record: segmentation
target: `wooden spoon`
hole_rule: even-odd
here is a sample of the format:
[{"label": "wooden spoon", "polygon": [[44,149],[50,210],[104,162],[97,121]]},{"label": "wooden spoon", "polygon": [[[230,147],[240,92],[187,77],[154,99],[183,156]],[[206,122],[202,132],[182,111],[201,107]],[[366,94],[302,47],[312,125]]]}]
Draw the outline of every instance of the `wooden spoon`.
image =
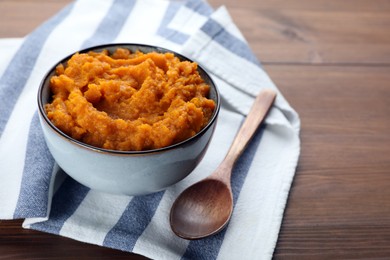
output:
[{"label": "wooden spoon", "polygon": [[187,239],[200,239],[214,234],[222,230],[228,222],[231,216],[233,208],[233,200],[230,180],[233,166],[241,154],[267,114],[275,99],[276,93],[272,90],[265,88],[257,97],[245,121],[236,136],[225,158],[215,171],[207,178],[192,185],[182,192],[173,204],[170,214],[170,224],[174,233],[180,237]]}]

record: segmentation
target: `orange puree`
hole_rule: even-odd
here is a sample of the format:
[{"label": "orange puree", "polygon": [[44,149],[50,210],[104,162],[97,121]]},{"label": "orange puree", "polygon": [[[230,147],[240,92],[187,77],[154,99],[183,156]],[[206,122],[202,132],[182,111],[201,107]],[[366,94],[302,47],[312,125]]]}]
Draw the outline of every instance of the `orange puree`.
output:
[{"label": "orange puree", "polygon": [[209,121],[215,108],[215,102],[207,98],[210,88],[203,80],[197,72],[197,64],[186,61],[181,61],[171,53],[153,53],[131,52],[126,49],[119,48],[110,55],[107,50],[100,53],[92,52],[73,55],[67,63],[58,65],[56,69],[56,75],[50,79],[50,85],[53,96],[53,101],[45,106],[48,118],[62,131],[75,139],[97,147],[116,150],[146,150],[164,147],[184,140],[194,135],[202,129]]}]

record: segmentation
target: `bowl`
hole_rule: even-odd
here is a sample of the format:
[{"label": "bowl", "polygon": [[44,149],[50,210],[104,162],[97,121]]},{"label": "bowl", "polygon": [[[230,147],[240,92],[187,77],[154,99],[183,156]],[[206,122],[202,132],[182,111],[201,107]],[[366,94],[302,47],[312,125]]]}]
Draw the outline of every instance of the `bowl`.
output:
[{"label": "bowl", "polygon": [[[220,106],[220,97],[217,89],[209,74],[199,65],[198,71],[202,78],[210,87],[209,98],[214,100],[216,106],[209,122],[202,130],[192,137],[179,143],[162,148],[143,151],[128,151],[110,150],[92,146],[72,138],[56,127],[46,116],[44,106],[51,101],[52,97],[49,85],[50,79],[55,73],[55,69],[58,64],[66,62],[74,54],[71,54],[52,67],[44,77],[39,87],[38,94],[38,107],[40,122],[48,148],[57,163],[67,174],[80,183],[92,189],[114,194],[128,195],[132,196],[149,194],[163,190],[178,182],[190,174],[204,156],[215,128]],[[183,56],[170,50],[155,46],[136,44],[106,44],[84,49],[77,53],[84,53],[90,51],[100,52],[105,49],[111,52],[120,47],[134,51],[139,50],[145,53],[153,51],[163,53],[169,52],[173,53],[181,60],[193,61]]]}]

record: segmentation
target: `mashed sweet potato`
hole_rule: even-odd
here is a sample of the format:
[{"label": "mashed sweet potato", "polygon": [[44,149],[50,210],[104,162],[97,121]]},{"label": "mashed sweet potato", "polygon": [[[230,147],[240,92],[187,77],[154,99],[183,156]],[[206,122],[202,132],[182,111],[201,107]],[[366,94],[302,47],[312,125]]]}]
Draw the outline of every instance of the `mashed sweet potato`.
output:
[{"label": "mashed sweet potato", "polygon": [[171,53],[148,53],[136,52],[132,53],[128,49],[118,48],[112,55],[107,51],[76,54],[65,64],[58,65],[56,69],[56,75],[50,79],[50,86],[53,97],[53,101],[45,106],[47,116],[59,129],[75,139],[94,146],[109,149],[131,151],[147,150],[165,147],[184,140],[194,135],[202,129],[209,121],[215,108],[214,100],[207,99],[210,87],[203,80],[197,72],[197,64],[186,61],[181,61]]}]

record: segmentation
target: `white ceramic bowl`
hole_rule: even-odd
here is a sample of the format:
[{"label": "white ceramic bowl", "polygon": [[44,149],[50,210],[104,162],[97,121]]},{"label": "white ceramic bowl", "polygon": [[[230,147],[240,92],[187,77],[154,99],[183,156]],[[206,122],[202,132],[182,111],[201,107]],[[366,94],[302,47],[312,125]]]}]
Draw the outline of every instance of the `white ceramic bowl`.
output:
[{"label": "white ceramic bowl", "polygon": [[[45,114],[44,105],[51,101],[51,95],[49,85],[49,78],[55,74],[55,67],[60,63],[66,62],[73,54],[59,62],[48,72],[41,83],[38,93],[38,106],[40,121],[48,148],[59,166],[69,175],[77,181],[90,188],[110,193],[130,195],[140,195],[152,193],[165,189],[181,180],[191,173],[203,157],[213,133],[220,107],[220,99],[218,91],[210,76],[199,65],[198,70],[201,76],[211,87],[209,97],[215,101],[216,108],[207,126],[194,136],[182,142],[159,149],[144,151],[124,151],[110,150],[94,147],[71,138],[52,124]],[[106,49],[113,51],[119,47],[127,48],[132,51],[139,50],[145,53],[153,51],[160,52],[172,52],[182,60],[191,60],[172,51],[154,46],[134,44],[111,44],[92,47],[78,52],[99,51]]]}]

